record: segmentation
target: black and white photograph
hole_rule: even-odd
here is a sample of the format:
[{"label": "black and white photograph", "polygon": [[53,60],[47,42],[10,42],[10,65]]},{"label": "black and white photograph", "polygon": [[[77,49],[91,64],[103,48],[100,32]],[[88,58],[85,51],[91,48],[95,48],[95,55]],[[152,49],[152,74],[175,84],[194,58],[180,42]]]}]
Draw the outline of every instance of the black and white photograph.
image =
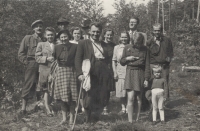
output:
[{"label": "black and white photograph", "polygon": [[0,131],[200,131],[200,11],[200,0],[0,0]]}]

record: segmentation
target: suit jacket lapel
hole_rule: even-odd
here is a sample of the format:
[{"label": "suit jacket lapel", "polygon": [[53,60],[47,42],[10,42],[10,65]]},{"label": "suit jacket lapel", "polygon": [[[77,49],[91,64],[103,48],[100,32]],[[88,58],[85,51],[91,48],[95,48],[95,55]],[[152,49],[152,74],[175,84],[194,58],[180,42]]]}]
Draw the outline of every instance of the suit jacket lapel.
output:
[{"label": "suit jacket lapel", "polygon": [[94,55],[94,51],[92,43],[92,41],[88,39],[88,47],[90,52],[91,50],[91,55]]},{"label": "suit jacket lapel", "polygon": [[46,42],[45,44],[45,48],[52,53],[53,53],[54,47],[54,45],[52,50],[49,43],[50,42]]}]

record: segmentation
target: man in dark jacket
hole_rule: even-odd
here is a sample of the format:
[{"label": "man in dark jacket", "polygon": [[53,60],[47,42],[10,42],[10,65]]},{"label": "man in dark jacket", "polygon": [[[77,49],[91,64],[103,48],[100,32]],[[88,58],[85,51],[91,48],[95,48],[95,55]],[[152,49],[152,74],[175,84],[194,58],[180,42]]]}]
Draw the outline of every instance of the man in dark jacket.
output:
[{"label": "man in dark jacket", "polygon": [[83,97],[83,107],[85,108],[86,120],[87,123],[89,119],[91,114],[93,100],[99,97],[102,108],[107,104],[108,100],[107,96],[109,96],[104,92],[107,92],[111,86],[111,80],[110,82],[111,74],[109,68],[108,70],[107,61],[108,55],[104,46],[99,40],[100,35],[102,30],[102,27],[100,23],[93,23],[90,25],[90,29],[89,33],[90,35],[89,39],[83,40],[78,43],[78,45],[75,60],[75,65],[77,73],[78,79],[82,81],[85,79],[82,69],[82,64],[83,60],[88,59],[90,60],[91,66],[90,72],[91,84],[91,89],[87,91],[83,89],[82,95]]},{"label": "man in dark jacket", "polygon": [[22,114],[26,114],[26,110],[27,100],[33,96],[31,95],[35,92],[38,79],[38,71],[39,67],[38,64],[35,59],[35,55],[37,44],[40,42],[42,42],[42,37],[43,21],[41,20],[37,20],[33,22],[31,26],[35,33],[31,35],[26,35],[23,39],[20,45],[20,47],[18,53],[18,57],[21,62],[26,66],[25,76],[25,80],[24,85],[22,89],[22,107],[21,112]]},{"label": "man in dark jacket", "polygon": [[[147,45],[150,51],[150,65],[151,69],[156,68],[161,68],[162,70],[162,78],[164,78],[167,82],[168,85],[169,81],[169,73],[170,63],[172,59],[173,55],[173,48],[172,44],[171,39],[167,37],[162,34],[163,29],[161,24],[160,23],[156,23],[158,24],[153,25],[153,32],[154,36],[150,39],[147,41]],[[151,92],[149,89],[146,93],[146,97],[149,101],[151,98]],[[168,89],[168,93],[169,94],[169,91]],[[168,95],[168,97],[170,96]]]}]

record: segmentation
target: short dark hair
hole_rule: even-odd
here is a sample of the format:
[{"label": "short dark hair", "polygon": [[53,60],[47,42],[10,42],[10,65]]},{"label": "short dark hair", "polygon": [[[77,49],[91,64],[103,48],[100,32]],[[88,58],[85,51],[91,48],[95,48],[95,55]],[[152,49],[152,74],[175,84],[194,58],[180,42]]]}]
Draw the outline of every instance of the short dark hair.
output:
[{"label": "short dark hair", "polygon": [[134,37],[134,41],[133,39],[134,43],[134,45],[138,47],[141,47],[145,45],[143,45],[144,41],[144,37],[142,33],[139,33],[137,31]]},{"label": "short dark hair", "polygon": [[138,17],[133,15],[133,16],[130,17],[129,21],[129,23],[131,19],[133,19],[137,20],[137,24],[141,23],[140,22],[139,18]]},{"label": "short dark hair", "polygon": [[57,34],[57,38],[61,39],[60,38],[60,35],[63,34],[67,34],[67,35],[70,41],[71,37],[71,35],[69,31],[66,29],[67,30],[62,30]]},{"label": "short dark hair", "polygon": [[106,32],[111,31],[114,36],[114,32],[111,28],[107,28],[103,30],[102,36],[103,40],[105,39],[104,34],[105,36]]},{"label": "short dark hair", "polygon": [[100,30],[101,32],[102,30],[102,26],[100,22],[94,22],[90,24],[90,30],[92,26],[98,27]]},{"label": "short dark hair", "polygon": [[81,28],[79,27],[72,27],[70,31],[72,39],[74,39],[73,36],[73,32],[76,30],[80,30],[81,38],[83,33],[83,32]]}]

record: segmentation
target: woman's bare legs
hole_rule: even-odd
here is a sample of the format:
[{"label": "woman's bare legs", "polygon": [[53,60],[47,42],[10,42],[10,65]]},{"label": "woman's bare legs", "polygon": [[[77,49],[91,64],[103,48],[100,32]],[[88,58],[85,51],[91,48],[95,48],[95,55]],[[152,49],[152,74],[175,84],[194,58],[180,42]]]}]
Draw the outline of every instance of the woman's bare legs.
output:
[{"label": "woman's bare legs", "polygon": [[127,92],[128,100],[127,104],[128,114],[128,120],[131,124],[133,121],[133,108],[134,110],[133,105],[135,93],[136,92],[132,90],[128,90]]},{"label": "woman's bare legs", "polygon": [[137,122],[139,120],[140,112],[141,112],[142,98],[142,92],[141,91],[136,93],[137,95],[136,96],[137,98],[138,108],[136,120]]}]

